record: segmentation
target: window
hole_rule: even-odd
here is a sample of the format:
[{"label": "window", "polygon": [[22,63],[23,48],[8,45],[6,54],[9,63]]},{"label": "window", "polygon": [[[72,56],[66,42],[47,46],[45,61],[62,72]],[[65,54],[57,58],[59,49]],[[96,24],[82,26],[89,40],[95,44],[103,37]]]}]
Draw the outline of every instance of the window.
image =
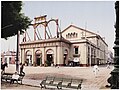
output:
[{"label": "window", "polygon": [[70,38],[70,33],[68,33],[68,38]]},{"label": "window", "polygon": [[97,38],[97,45],[99,48],[99,43]]},{"label": "window", "polygon": [[77,38],[78,34],[74,32],[75,33],[68,33],[66,36],[66,38]]},{"label": "window", "polygon": [[70,38],[74,37],[73,36],[72,32],[70,35]]},{"label": "window", "polygon": [[75,35],[75,31],[73,34],[74,39],[76,36]]},{"label": "window", "polygon": [[77,39],[78,35],[76,32],[76,37]]},{"label": "window", "polygon": [[66,38],[68,38],[68,35],[66,35]]},{"label": "window", "polygon": [[11,57],[9,57],[9,64],[11,64]]},{"label": "window", "polygon": [[74,49],[74,53],[77,54],[78,54],[78,46],[75,46]]},{"label": "window", "polygon": [[7,57],[6,57],[4,62],[7,63]]},{"label": "window", "polygon": [[90,54],[90,47],[88,45],[88,54]]}]

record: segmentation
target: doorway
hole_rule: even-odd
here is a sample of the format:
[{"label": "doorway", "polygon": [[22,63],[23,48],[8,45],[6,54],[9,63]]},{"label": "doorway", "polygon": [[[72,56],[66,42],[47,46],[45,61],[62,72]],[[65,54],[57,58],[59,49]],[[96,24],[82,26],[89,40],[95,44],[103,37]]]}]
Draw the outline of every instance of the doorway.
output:
[{"label": "doorway", "polygon": [[65,49],[64,54],[63,58],[64,56],[63,63],[64,66],[68,65],[68,59],[67,61],[68,57],[67,59],[68,55],[68,50],[66,49]]},{"label": "doorway", "polygon": [[42,65],[42,52],[39,50],[37,50],[36,53],[36,65],[38,66]]},{"label": "doorway", "polygon": [[64,54],[64,63],[63,61],[64,65],[65,66],[66,66],[66,62],[67,54]]},{"label": "doorway", "polygon": [[53,50],[52,49],[48,49],[50,50],[47,50],[46,55],[46,62],[45,62],[47,66],[52,66],[50,65],[55,63],[53,61],[54,55]]},{"label": "doorway", "polygon": [[46,62],[48,66],[52,66],[51,65],[53,62],[53,55],[51,54],[47,54],[47,62]]},{"label": "doorway", "polygon": [[29,49],[26,53],[26,57],[25,64],[28,66],[32,66],[32,53]]}]

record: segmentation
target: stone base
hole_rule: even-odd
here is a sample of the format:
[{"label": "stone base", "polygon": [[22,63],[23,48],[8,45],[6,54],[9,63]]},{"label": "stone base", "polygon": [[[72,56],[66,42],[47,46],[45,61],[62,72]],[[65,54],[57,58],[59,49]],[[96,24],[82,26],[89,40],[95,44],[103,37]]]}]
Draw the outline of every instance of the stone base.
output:
[{"label": "stone base", "polygon": [[102,86],[101,86],[100,90],[112,90],[110,87]]}]

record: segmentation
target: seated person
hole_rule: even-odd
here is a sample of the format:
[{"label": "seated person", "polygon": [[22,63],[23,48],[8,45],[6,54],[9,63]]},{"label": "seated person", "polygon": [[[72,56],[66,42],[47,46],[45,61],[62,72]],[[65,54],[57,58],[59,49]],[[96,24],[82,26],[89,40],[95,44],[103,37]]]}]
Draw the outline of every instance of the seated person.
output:
[{"label": "seated person", "polygon": [[19,77],[18,73],[16,71],[15,74],[12,75],[12,78],[10,84],[13,83],[15,82],[13,81],[16,81],[16,83]]}]

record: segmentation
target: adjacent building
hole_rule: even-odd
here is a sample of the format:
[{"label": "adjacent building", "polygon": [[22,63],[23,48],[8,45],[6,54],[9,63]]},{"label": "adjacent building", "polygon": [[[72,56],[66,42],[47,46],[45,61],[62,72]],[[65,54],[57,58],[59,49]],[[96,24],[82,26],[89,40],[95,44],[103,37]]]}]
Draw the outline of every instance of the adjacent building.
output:
[{"label": "adjacent building", "polygon": [[108,50],[108,46],[104,39],[99,35],[88,30],[83,29],[78,27],[74,25],[71,25],[61,32],[61,36],[57,38],[56,37],[48,39],[44,39],[32,41],[21,42],[20,47],[20,62],[24,63],[31,66],[33,65],[42,66],[50,66],[54,65],[59,66],[91,66],[96,64],[101,65],[99,64],[104,64],[106,63],[108,58],[107,56]]},{"label": "adjacent building", "polygon": [[3,63],[14,64],[15,64],[16,56],[16,52],[14,51],[9,51],[9,50],[6,52],[1,53],[1,60]]}]

